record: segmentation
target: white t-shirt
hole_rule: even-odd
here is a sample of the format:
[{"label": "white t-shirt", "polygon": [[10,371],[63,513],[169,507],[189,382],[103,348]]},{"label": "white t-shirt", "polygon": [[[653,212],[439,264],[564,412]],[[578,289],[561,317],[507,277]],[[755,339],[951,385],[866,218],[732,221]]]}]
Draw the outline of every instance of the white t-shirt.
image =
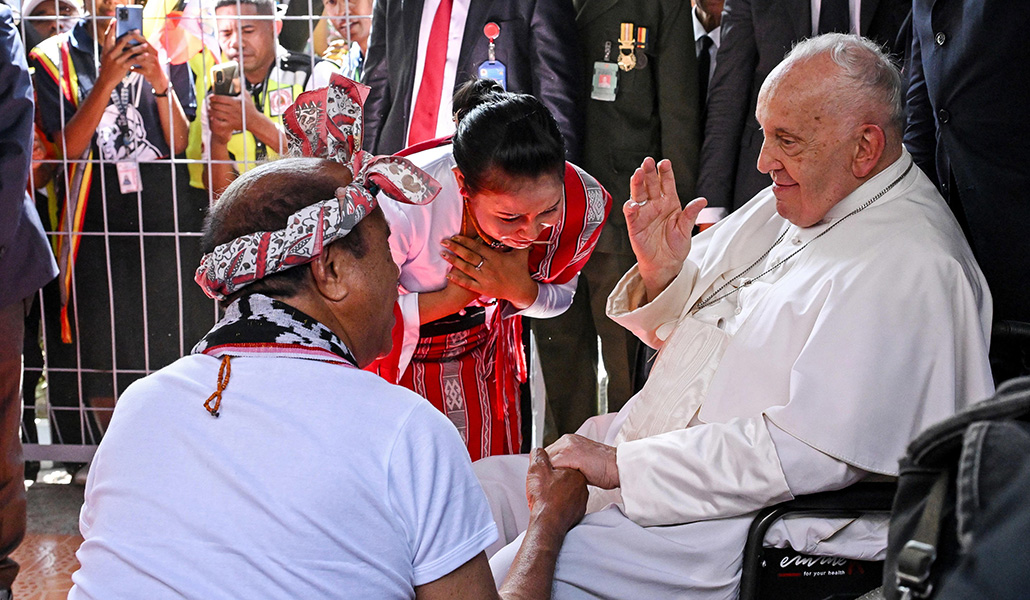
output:
[{"label": "white t-shirt", "polygon": [[447,418],[418,396],[362,370],[305,359],[234,357],[218,418],[213,418],[202,405],[216,387],[220,360],[204,355],[190,355],[129,387],[119,401],[109,428],[93,460],[79,523],[84,542],[76,554],[82,566],[74,575],[70,599],[148,598],[414,598],[414,587],[439,579],[475,557],[496,538],[496,527],[461,440]]}]

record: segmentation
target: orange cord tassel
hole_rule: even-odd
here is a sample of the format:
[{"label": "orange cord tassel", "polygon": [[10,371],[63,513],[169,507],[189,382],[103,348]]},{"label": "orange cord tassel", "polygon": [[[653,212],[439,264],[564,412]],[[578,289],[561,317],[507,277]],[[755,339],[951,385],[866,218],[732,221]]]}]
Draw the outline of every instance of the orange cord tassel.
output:
[{"label": "orange cord tassel", "polygon": [[[225,355],[222,359],[218,375],[217,389],[207,400],[204,404],[205,409],[214,417],[219,417],[219,410],[222,399],[222,395],[230,379],[231,372],[230,355]],[[213,400],[215,405],[210,405]]]}]

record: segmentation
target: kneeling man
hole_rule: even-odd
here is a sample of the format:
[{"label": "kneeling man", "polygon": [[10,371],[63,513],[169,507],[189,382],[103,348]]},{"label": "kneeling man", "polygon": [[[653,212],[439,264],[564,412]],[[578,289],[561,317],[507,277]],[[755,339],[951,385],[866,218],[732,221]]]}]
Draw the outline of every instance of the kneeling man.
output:
[{"label": "kneeling man", "polygon": [[[230,185],[210,214],[203,242],[207,254],[196,278],[208,294],[228,304],[224,317],[187,357],[131,385],[123,394],[92,465],[79,522],[84,541],[77,554],[82,567],[73,576],[72,599],[147,598],[497,598],[483,549],[496,538],[496,529],[460,437],[448,420],[425,400],[360,368],[390,350],[399,272],[388,247],[388,226],[372,192],[352,181],[348,166],[319,159],[283,159],[248,171]],[[535,514],[527,545],[502,596],[547,597],[556,552],[566,531],[581,516],[586,500],[585,481],[577,471],[552,469],[543,450],[538,452],[528,483]],[[433,182],[416,170],[402,173],[393,159],[394,173],[412,183],[390,195],[429,200]]]},{"label": "kneeling man", "polygon": [[[631,179],[632,198],[624,208],[637,261],[608,299],[608,315],[660,351],[646,386],[618,414],[587,422],[579,435],[566,436],[547,449],[555,465],[578,468],[593,486],[587,516],[566,538],[556,571],[555,598],[736,598],[744,538],[753,511],[798,495],[841,488],[871,475],[897,475],[897,459],[917,432],[994,391],[987,356],[991,316],[989,291],[960,230],[943,200],[902,147],[903,97],[898,71],[875,45],[859,37],[833,34],[801,42],[769,76],[759,95],[757,115],[765,136],[758,167],[771,175],[773,185],[729,217],[691,240],[690,233],[704,200],[680,208],[670,163],[647,160]],[[516,536],[525,502],[518,497],[519,466],[503,456],[474,464],[507,540]],[[825,551],[843,523],[822,523],[792,541],[801,552]],[[505,573],[515,547],[508,547],[492,558],[495,575]],[[882,548],[882,543],[857,548],[859,558]]]}]

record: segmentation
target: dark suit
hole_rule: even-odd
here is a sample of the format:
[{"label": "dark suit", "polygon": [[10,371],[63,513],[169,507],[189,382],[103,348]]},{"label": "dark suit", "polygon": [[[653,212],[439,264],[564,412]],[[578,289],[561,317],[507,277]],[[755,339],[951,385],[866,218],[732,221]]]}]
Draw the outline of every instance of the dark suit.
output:
[{"label": "dark suit", "polygon": [[602,183],[616,201],[594,253],[582,272],[572,307],[560,317],[534,322],[550,407],[559,434],[572,431],[595,412],[597,351],[596,336],[601,335],[604,362],[608,377],[609,410],[618,410],[631,396],[636,354],[639,343],[634,336],[605,316],[606,299],[622,275],[635,263],[621,206],[629,196],[629,178],[646,156],[673,161],[679,195],[684,202],[693,197],[700,140],[699,111],[695,47],[689,1],[681,0],[578,0],[576,21],[584,61],[580,80],[584,95],[589,96],[595,61],[603,60],[606,40],[612,43],[610,61],[617,59],[621,22],[648,27],[647,67],[626,72],[619,70],[616,101],[585,100],[586,140],[582,166]]},{"label": "dark suit", "polygon": [[[460,50],[455,87],[478,75],[478,66],[488,58],[488,41],[483,32],[485,24],[492,21],[500,26],[501,32],[496,41],[496,58],[507,67],[507,90],[535,95],[554,115],[565,138],[569,160],[578,164],[582,146],[582,127],[578,79],[580,66],[571,0],[506,0],[502,2],[471,0]],[[373,12],[372,32],[364,72],[364,82],[372,88],[365,105],[365,149],[380,154],[394,153],[405,147],[407,126],[411,108],[420,22],[423,0],[377,0]]]},{"label": "dark suit", "polygon": [[994,319],[1030,321],[1030,115],[1026,112],[1030,96],[1030,45],[1025,38],[1030,27],[1030,6],[1023,2],[1010,3],[993,0],[915,0],[913,8],[913,40],[910,71],[909,120],[904,141],[920,167],[935,181],[962,223],[994,298]]},{"label": "dark suit", "polygon": [[24,50],[8,7],[0,3],[0,113],[4,116],[0,129],[0,266],[0,592],[10,588],[18,571],[18,565],[8,557],[21,541],[26,526],[24,472],[19,431],[22,406],[21,391],[22,347],[25,313],[24,301],[55,276],[57,269],[33,203],[26,191],[33,145],[33,92]]},{"label": "dark suit", "polygon": [[[796,42],[811,36],[812,26],[811,0],[725,0],[721,42],[717,57],[717,64],[709,94],[708,110],[697,192],[707,198],[711,207],[722,207],[732,211],[748,201],[759,191],[770,185],[770,178],[757,170],[757,161],[763,139],[755,115],[758,94],[765,79]],[[900,55],[904,49],[893,46],[912,4],[903,0],[861,0],[860,33]]]}]

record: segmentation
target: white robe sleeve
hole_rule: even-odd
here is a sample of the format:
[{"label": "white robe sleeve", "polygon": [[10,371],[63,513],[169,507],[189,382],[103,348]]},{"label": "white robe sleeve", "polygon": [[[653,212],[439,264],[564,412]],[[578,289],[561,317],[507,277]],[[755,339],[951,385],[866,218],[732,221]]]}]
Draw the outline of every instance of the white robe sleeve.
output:
[{"label": "white robe sleeve", "polygon": [[563,284],[538,283],[538,294],[534,303],[522,310],[517,310],[508,303],[502,311],[502,317],[507,318],[511,316],[518,315],[535,318],[552,318],[565,312],[572,304],[578,282],[578,274],[571,280]]},{"label": "white robe sleeve", "polygon": [[791,493],[794,496],[844,488],[868,476],[868,472],[843,462],[808,445],[766,420],[765,423],[775,446],[780,465]]},{"label": "white robe sleeve", "polygon": [[660,435],[619,444],[617,454],[621,491],[627,516],[642,526],[676,524],[741,515],[804,494],[843,488],[863,478],[867,473],[834,458],[800,441],[761,417],[734,419],[726,423],[702,424]]},{"label": "white robe sleeve", "polygon": [[690,297],[699,272],[698,266],[688,258],[684,264],[678,276],[652,301],[645,304],[645,289],[637,265],[633,266],[618,283],[608,298],[606,312],[609,317],[635,335],[650,347],[658,349],[670,335],[685,308],[684,299]]},{"label": "white robe sleeve", "polygon": [[735,419],[726,423],[704,424],[620,444],[617,450],[617,463],[625,512],[630,519],[643,526],[676,524],[741,515],[762,507],[791,499],[792,495],[781,468],[775,445],[763,417]]}]

